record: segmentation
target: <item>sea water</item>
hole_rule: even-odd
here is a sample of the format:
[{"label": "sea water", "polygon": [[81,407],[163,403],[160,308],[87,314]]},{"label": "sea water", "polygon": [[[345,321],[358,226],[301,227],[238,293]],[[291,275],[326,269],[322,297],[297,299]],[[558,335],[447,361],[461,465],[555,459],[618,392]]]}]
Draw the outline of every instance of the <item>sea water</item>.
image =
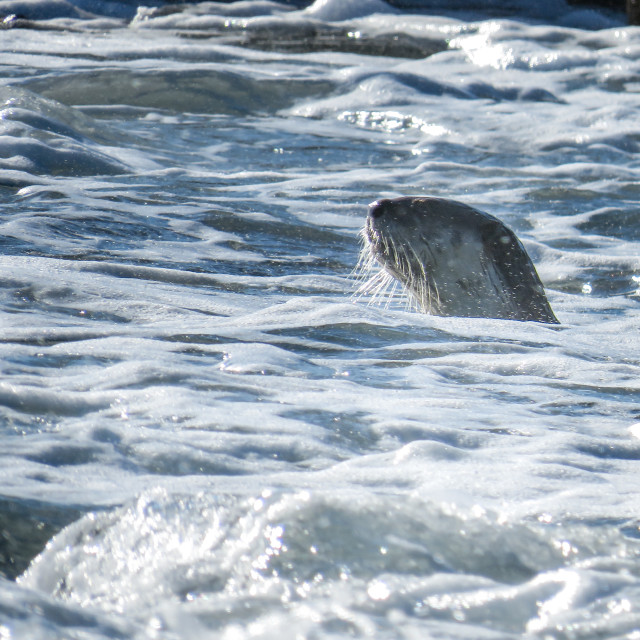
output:
[{"label": "sea water", "polygon": [[[553,3],[492,3],[484,13],[441,1],[428,10],[394,8],[379,0],[319,0],[308,9],[262,1],[145,7],[123,2],[1,1],[0,62],[0,615],[0,638],[222,638],[639,638],[640,634],[640,208],[640,29],[626,26],[624,16]],[[385,306],[354,297],[359,238],[368,203],[379,197],[425,194],[454,198],[496,215],[517,232],[534,260],[560,325],[425,316],[398,297]]]}]

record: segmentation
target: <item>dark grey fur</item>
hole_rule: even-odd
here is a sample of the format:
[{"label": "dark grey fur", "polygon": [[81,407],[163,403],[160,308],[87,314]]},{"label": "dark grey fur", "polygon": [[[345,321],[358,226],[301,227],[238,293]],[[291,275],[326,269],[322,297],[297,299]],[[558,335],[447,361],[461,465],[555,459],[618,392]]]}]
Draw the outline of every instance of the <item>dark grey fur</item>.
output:
[{"label": "dark grey fur", "polygon": [[[532,262],[517,236],[497,218],[459,202],[432,197],[404,197],[375,201],[370,207],[363,235],[365,242],[362,261],[370,266],[376,260],[386,272],[402,283],[421,309],[425,312],[443,316],[490,317],[558,324],[546,297],[543,286]],[[384,284],[375,277],[359,289],[366,292]]]}]

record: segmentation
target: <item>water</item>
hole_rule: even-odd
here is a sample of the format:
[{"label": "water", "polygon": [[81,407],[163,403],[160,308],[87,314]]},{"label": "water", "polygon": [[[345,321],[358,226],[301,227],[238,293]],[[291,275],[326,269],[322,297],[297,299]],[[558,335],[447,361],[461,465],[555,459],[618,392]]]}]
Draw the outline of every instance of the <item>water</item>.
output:
[{"label": "water", "polygon": [[[0,2],[7,27],[0,36],[0,202],[0,424],[0,638],[492,638],[638,638],[640,634],[639,462],[640,448],[639,177],[640,30],[624,25],[624,17],[555,3],[492,5],[483,13],[440,2],[428,15],[390,7],[381,2],[318,2],[306,11],[262,1],[151,8],[99,1],[77,4]],[[422,194],[452,197],[497,215],[516,231],[533,257],[561,325],[424,316],[413,311],[400,299],[385,307],[352,298],[360,228],[369,202],[379,197]]]}]

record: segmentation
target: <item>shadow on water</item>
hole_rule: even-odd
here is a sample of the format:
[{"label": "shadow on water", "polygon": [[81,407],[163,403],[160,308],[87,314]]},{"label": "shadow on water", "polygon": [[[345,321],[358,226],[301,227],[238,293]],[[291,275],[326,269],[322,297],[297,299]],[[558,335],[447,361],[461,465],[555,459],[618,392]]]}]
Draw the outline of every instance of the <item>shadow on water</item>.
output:
[{"label": "shadow on water", "polygon": [[27,568],[32,559],[42,551],[48,541],[63,528],[80,517],[84,513],[80,508],[64,507],[28,500],[0,496],[0,576],[13,580]]}]

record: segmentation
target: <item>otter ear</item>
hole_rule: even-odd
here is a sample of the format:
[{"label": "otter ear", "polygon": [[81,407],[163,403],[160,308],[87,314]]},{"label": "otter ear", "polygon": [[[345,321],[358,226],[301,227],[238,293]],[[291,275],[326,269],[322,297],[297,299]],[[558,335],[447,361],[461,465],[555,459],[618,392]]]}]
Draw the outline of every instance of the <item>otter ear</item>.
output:
[{"label": "otter ear", "polygon": [[496,266],[503,280],[506,291],[510,291],[515,303],[515,309],[530,311],[521,311],[522,317],[516,317],[516,312],[513,319],[528,320],[559,324],[546,298],[543,287],[536,270],[524,247],[513,231],[495,218],[482,227],[482,238],[488,259]]}]

